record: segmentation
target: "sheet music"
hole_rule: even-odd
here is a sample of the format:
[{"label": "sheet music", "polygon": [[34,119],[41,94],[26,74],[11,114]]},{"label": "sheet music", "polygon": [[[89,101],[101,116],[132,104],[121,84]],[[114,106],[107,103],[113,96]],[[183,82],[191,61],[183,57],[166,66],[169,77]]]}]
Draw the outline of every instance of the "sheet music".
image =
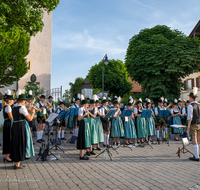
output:
[{"label": "sheet music", "polygon": [[170,127],[175,128],[186,128],[188,126],[180,125],[170,125]]},{"label": "sheet music", "polygon": [[45,121],[49,123],[53,122],[55,118],[56,119],[58,115],[57,113],[51,113],[47,119]]}]

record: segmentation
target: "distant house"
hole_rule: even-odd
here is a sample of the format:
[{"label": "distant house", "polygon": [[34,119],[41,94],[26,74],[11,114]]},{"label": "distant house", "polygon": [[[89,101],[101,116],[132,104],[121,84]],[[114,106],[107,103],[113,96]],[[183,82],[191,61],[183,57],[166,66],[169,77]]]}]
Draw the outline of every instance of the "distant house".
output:
[{"label": "distant house", "polygon": [[[181,92],[181,98],[185,100],[188,100],[188,95],[191,91],[192,92],[193,87],[197,87],[198,89],[198,97],[197,99],[199,102],[200,98],[200,72],[195,73],[191,74],[187,77],[186,77],[183,79],[182,80],[185,84],[187,87],[187,91],[185,88],[185,90]],[[200,39],[200,19],[192,31],[189,36],[190,38],[199,37]]]},{"label": "distant house", "polygon": [[141,93],[141,86],[138,82],[134,81],[132,81],[129,77],[129,83],[130,81],[133,85],[133,89],[130,91],[134,94]]}]

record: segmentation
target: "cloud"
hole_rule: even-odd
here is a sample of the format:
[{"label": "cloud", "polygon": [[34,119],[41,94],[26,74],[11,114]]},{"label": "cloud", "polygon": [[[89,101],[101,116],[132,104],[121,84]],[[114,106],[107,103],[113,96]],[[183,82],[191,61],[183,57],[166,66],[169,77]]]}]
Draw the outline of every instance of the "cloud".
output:
[{"label": "cloud", "polygon": [[105,51],[112,55],[117,54],[125,53],[126,52],[126,48],[124,48],[120,47],[121,44],[123,40],[121,36],[117,36],[116,39],[117,40],[108,39],[101,37],[102,36],[98,37],[90,35],[87,30],[82,31],[84,32],[76,32],[68,31],[65,33],[60,34],[58,35],[54,35],[53,38],[53,46],[54,48],[67,49],[89,50],[91,52],[89,53],[101,52],[105,52]]}]

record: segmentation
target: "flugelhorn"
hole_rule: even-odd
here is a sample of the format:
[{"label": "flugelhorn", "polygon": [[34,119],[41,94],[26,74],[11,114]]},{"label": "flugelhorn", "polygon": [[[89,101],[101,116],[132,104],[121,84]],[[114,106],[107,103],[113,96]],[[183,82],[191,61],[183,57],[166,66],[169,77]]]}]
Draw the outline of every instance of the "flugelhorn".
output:
[{"label": "flugelhorn", "polygon": [[36,105],[28,104],[30,103],[25,103],[25,106],[36,110],[36,112],[42,112],[42,109],[38,108]]},{"label": "flugelhorn", "polygon": [[181,108],[184,108],[185,106],[186,100],[183,100],[181,106]]},{"label": "flugelhorn", "polygon": [[173,104],[170,102],[170,103],[166,108],[166,110],[170,108]]}]

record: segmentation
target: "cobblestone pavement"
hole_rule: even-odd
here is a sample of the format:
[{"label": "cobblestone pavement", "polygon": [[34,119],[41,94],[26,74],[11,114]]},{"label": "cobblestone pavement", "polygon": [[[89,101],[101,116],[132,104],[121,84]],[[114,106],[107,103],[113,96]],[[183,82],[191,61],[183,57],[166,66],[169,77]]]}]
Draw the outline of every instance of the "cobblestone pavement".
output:
[{"label": "cobblestone pavement", "polygon": [[[165,190],[170,189],[187,189],[191,188],[192,190],[200,188],[200,163],[191,161],[188,159],[191,155],[189,153],[181,155],[180,159],[176,154],[178,147],[182,147],[181,142],[170,141],[170,146],[165,144],[157,145],[153,145],[153,150],[148,146],[144,148],[138,147],[131,150],[126,147],[121,147],[117,150],[119,154],[118,156],[112,149],[113,161],[105,160],[102,154],[97,158],[94,156],[90,156],[90,161],[83,161],[79,160],[79,151],[75,149],[75,146],[67,143],[60,146],[66,152],[54,151],[55,155],[60,154],[59,160],[49,160],[44,162],[40,161],[36,161],[36,156],[22,162],[26,167],[22,170],[13,170],[13,163],[3,163],[3,155],[1,155],[0,162],[0,190],[12,189],[14,190],[18,189],[22,190],[33,189],[50,189],[54,190],[59,189],[73,189],[71,190],[82,189],[84,190],[89,189],[104,189],[102,190],[113,189],[115,190],[120,189],[126,190],[131,189],[141,189],[143,190],[150,189],[154,190],[161,189]],[[37,143],[35,145],[35,152],[38,153],[41,144]],[[192,145],[187,148],[193,152]],[[34,143],[36,140],[34,136]]]}]

